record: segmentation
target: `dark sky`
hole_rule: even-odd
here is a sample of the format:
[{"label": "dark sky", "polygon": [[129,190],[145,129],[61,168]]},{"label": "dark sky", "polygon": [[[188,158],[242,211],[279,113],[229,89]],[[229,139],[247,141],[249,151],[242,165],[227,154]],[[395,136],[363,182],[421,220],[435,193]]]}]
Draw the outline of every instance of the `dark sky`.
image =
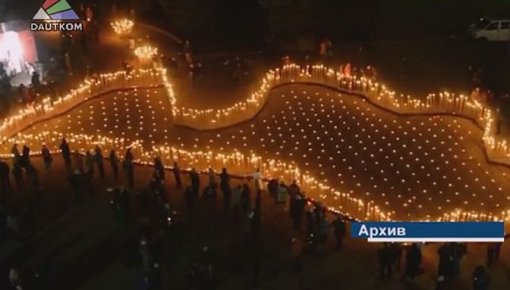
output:
[{"label": "dark sky", "polygon": [[[482,15],[497,17],[510,17],[510,0],[355,0],[178,0],[138,0],[136,10],[148,21],[154,21],[158,25],[186,38],[194,39],[205,44],[215,41],[227,47],[234,45],[254,46],[272,35],[281,40],[295,41],[304,35],[310,35],[314,38],[329,37],[340,42],[345,41],[367,41],[373,39],[394,39],[463,33],[469,24]],[[29,19],[35,14],[44,0],[0,0],[0,20]],[[75,9],[79,8],[80,0],[68,0]],[[113,0],[95,1],[106,6]],[[131,0],[115,0],[119,3],[127,3]]]}]

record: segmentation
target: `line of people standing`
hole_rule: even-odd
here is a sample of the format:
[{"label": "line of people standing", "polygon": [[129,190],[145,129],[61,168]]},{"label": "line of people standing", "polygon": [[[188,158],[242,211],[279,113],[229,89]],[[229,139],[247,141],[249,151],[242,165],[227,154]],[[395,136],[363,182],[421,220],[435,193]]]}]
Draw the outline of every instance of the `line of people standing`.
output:
[{"label": "line of people standing", "polygon": [[30,158],[30,149],[27,145],[23,145],[21,153],[19,150],[18,144],[14,144],[11,149],[12,159],[12,171],[6,161],[0,159],[0,179],[3,193],[13,192],[14,190],[11,184],[10,179],[10,175],[12,172],[16,185],[16,190],[22,190],[24,187],[24,179],[26,178],[35,189],[40,189],[39,174],[37,170],[33,165]]},{"label": "line of people standing", "polygon": [[[26,144],[20,150],[18,144],[14,144],[11,149],[12,161],[12,171],[9,165],[5,160],[0,160],[0,181],[3,192],[11,192],[15,190],[23,190],[25,177],[36,189],[40,187],[39,173],[32,163],[30,147]],[[78,151],[72,152],[69,144],[64,137],[59,146],[60,152],[66,167],[71,176],[70,179],[74,176],[79,176],[91,180],[97,171],[100,178],[105,178],[105,173],[104,156],[102,148],[98,145],[92,150],[86,152],[83,157]],[[130,148],[127,148],[122,164],[113,148],[108,155],[108,158],[115,181],[119,179],[119,164],[121,164],[126,174],[127,183],[130,188],[134,187],[134,156]],[[52,153],[47,146],[43,144],[40,152],[44,165],[46,171],[50,170],[54,161]],[[80,182],[76,183],[74,179],[71,183],[75,188],[80,188],[84,185]],[[10,177],[11,173],[15,181],[16,187],[11,186]]]}]

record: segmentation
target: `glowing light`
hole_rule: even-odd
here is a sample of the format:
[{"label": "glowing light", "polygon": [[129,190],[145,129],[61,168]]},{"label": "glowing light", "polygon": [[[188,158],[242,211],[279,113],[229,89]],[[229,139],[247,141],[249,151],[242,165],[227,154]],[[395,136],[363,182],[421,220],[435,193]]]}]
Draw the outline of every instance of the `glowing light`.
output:
[{"label": "glowing light", "polygon": [[5,68],[8,74],[15,73],[20,73],[24,65],[23,48],[22,44],[19,38],[18,33],[12,31],[8,31],[0,34],[0,61],[5,62]]},{"label": "glowing light", "polygon": [[150,60],[155,56],[158,54],[158,48],[148,45],[143,45],[134,49],[134,53],[141,61],[145,61]]},{"label": "glowing light", "polygon": [[114,21],[110,23],[115,33],[119,35],[119,36],[123,36],[131,33],[134,26],[134,22],[132,20],[126,19],[120,19]]},{"label": "glowing light", "polygon": [[[271,75],[272,79],[268,77],[258,95],[225,109],[216,110],[210,109],[203,110],[187,109],[179,106],[171,85],[163,69],[136,71],[130,76],[121,71],[112,76],[101,75],[102,80],[88,80],[87,84],[61,100],[37,103],[21,112],[22,118],[11,117],[11,123],[5,121],[0,128],[4,144],[46,141],[56,152],[56,144],[62,133],[45,131],[32,135],[20,134],[11,139],[6,132],[16,133],[33,122],[32,117],[46,116],[57,113],[90,97],[92,93],[96,93],[110,86],[124,86],[127,79],[131,84],[148,86],[163,85],[171,105],[175,123],[208,129],[218,126],[229,126],[258,112],[267,100],[269,91],[275,84],[299,80],[307,80],[331,85],[331,71],[326,70],[326,79],[318,74],[326,69],[322,67],[317,68],[314,75],[300,69],[294,74],[291,69],[297,69],[297,66],[273,70],[279,72]],[[330,187],[327,180],[320,181],[290,162],[285,162],[274,159],[264,159],[258,155],[241,153],[235,150],[231,153],[223,153],[223,147],[217,152],[187,151],[170,146],[143,146],[143,140],[128,141],[81,134],[66,134],[77,148],[89,148],[95,144],[102,144],[106,148],[114,148],[124,151],[129,145],[136,151],[137,161],[145,165],[151,162],[151,158],[156,152],[168,160],[178,160],[186,166],[194,166],[205,169],[212,165],[215,169],[225,166],[240,172],[248,172],[254,168],[259,167],[264,176],[279,177],[286,180],[298,179],[304,191],[313,192],[325,199],[334,196],[338,198],[341,209],[358,217],[368,217],[374,219],[389,220],[395,215],[389,208],[384,209],[355,197],[354,191],[339,192]],[[417,115],[424,113],[444,114],[454,112],[456,116],[473,120],[483,128],[483,139],[489,158],[497,157],[501,160],[510,157],[505,140],[497,140],[493,126],[495,118],[490,109],[467,98],[456,97],[452,94],[429,95],[423,102],[411,99],[407,96],[401,97],[370,80],[349,76],[349,78],[339,77],[346,84],[335,82],[335,86],[364,94],[367,100],[402,114]],[[419,168],[413,167],[412,159],[419,163],[417,151],[404,154],[405,150],[396,150],[394,146],[402,143],[406,139],[392,136],[396,131],[405,135],[406,125],[412,126],[409,122],[400,125],[394,120],[384,125],[395,128],[390,135],[380,135],[381,139],[389,139],[393,141],[387,145],[393,154],[384,156],[390,167],[406,168],[413,177]],[[510,212],[493,213],[471,212],[456,210],[437,218],[441,220],[480,220],[495,219],[510,220]],[[353,155],[370,156],[377,152],[370,151],[372,142],[366,134],[358,134],[356,143],[337,151],[352,150]],[[438,140],[429,140],[436,146],[424,147],[416,147],[421,151],[428,149],[444,150],[438,144],[454,137],[440,129],[433,133]],[[436,171],[445,170],[442,158],[429,159],[422,164],[434,163],[432,167],[422,167],[429,176]],[[453,180],[445,185],[441,178],[431,182],[432,186],[444,186],[436,193],[449,197],[457,195],[444,189],[453,186]],[[270,120],[266,129],[280,132],[286,130],[285,118]],[[306,142],[323,139],[327,141],[325,130],[318,129],[312,136],[308,135]],[[157,126],[156,122],[140,122],[141,133],[152,132]],[[327,153],[319,148],[309,152],[310,158],[325,160],[332,156],[320,156]],[[360,126],[359,117],[350,115],[346,108],[349,123],[344,128],[350,130],[351,126]],[[415,198],[407,200],[408,196],[399,194],[398,198],[402,199],[401,206],[414,207]],[[406,184],[410,183],[412,178],[395,169],[398,180]],[[277,143],[283,138],[281,132],[260,141]],[[358,176],[352,173],[352,178],[357,180],[351,184],[354,188],[365,186]],[[239,146],[246,135],[240,135],[231,142],[235,146]],[[321,108],[325,100],[317,99],[316,95],[307,95],[307,99],[317,100]],[[316,167],[326,167],[326,163],[308,162],[306,164]],[[366,158],[360,158],[358,164],[368,163]],[[318,125],[323,129],[326,121],[319,121]],[[433,122],[435,127],[441,126],[442,122]],[[451,202],[453,198],[444,198],[447,204]],[[196,139],[193,148],[200,148]],[[306,122],[310,123],[313,117],[309,115]],[[362,191],[366,196],[373,195],[366,191]],[[448,154],[456,159],[458,154]],[[488,185],[480,184],[478,190]],[[353,162],[344,158],[343,163]],[[470,164],[482,166],[482,164],[472,162]],[[425,183],[424,180],[416,180],[417,183]],[[109,125],[118,129],[123,126]],[[216,134],[219,140],[225,137]],[[324,175],[325,171],[320,171],[318,175]],[[320,147],[324,147],[324,143],[318,143]],[[287,154],[281,150],[277,154]],[[468,200],[463,200],[463,204],[468,204]],[[295,103],[299,96],[294,95]],[[122,122],[117,118],[115,124]],[[154,110],[150,110],[150,114],[154,115]],[[359,143],[367,146],[355,146]],[[388,174],[381,170],[381,175]],[[384,182],[390,181],[385,176]],[[422,152],[425,156],[430,152]],[[344,179],[339,182],[344,185]],[[11,154],[4,154],[5,158]],[[407,158],[409,154],[414,158]],[[455,150],[449,147],[448,151]],[[321,138],[317,139],[319,132]],[[286,147],[279,144],[282,149]],[[352,170],[352,166],[346,167]],[[332,210],[340,210],[339,207]],[[154,144],[153,138],[150,142]]]}]

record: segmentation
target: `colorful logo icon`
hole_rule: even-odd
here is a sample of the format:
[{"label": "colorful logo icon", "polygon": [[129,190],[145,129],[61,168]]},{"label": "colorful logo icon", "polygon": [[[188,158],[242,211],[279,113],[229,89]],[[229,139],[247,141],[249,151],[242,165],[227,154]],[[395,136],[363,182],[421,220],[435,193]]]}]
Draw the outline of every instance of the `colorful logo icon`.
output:
[{"label": "colorful logo icon", "polygon": [[67,1],[68,0],[46,0],[42,5],[42,6],[37,12],[33,18],[33,20],[80,20],[79,16],[75,12]]},{"label": "colorful logo icon", "polygon": [[30,24],[31,31],[66,31],[70,32],[77,31],[83,31],[83,23],[70,5],[67,0],[45,0],[45,1],[35,15],[32,22]]}]

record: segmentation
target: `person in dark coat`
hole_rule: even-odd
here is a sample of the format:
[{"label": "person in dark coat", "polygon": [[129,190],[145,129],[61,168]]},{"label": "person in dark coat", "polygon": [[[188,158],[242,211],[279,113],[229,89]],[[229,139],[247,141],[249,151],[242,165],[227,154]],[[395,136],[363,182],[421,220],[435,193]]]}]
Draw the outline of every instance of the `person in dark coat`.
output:
[{"label": "person in dark coat", "polygon": [[413,279],[418,275],[422,273],[420,273],[421,269],[420,268],[422,257],[421,251],[417,244],[413,243],[406,253],[406,263],[404,272],[403,277],[403,279],[410,277],[412,279]]},{"label": "person in dark coat", "polygon": [[108,188],[107,191],[111,194],[111,198],[109,202],[109,204],[116,219],[119,220],[121,219],[121,213],[120,194],[120,189],[118,188]]},{"label": "person in dark coat", "polygon": [[72,162],[74,166],[73,167],[74,170],[78,170],[83,173],[85,172],[84,161],[84,157],[77,151],[79,150],[75,150],[73,153],[72,158],[73,156],[73,162]]},{"label": "person in dark coat", "polygon": [[129,162],[133,162],[134,160],[134,156],[131,150],[131,148],[128,148],[125,154],[124,159],[125,160],[127,160]]},{"label": "person in dark coat", "polygon": [[306,199],[303,193],[299,193],[295,198],[294,214],[293,218],[294,224],[294,229],[297,230],[301,228],[306,205]]},{"label": "person in dark coat", "polygon": [[209,182],[207,188],[207,189],[209,192],[208,196],[210,196],[216,198],[217,188],[218,186],[216,178],[216,173],[215,173],[213,168],[209,167],[208,172]]},{"label": "person in dark coat", "polygon": [[300,189],[295,179],[289,187],[288,186],[289,200],[289,214],[292,219],[295,216],[296,212],[295,205],[296,207],[296,198],[299,194],[300,193]]},{"label": "person in dark coat", "polygon": [[1,160],[0,161],[0,178],[2,189],[5,192],[11,192],[12,190],[10,182],[9,173],[10,175],[10,170],[9,166],[5,161]]},{"label": "person in dark coat", "polygon": [[22,157],[21,155],[22,165],[23,167],[28,168],[30,163],[30,148],[26,145],[24,145],[22,149]]},{"label": "person in dark coat", "polygon": [[450,280],[453,276],[454,269],[453,261],[454,257],[453,256],[453,250],[451,244],[447,243],[448,244],[443,244],[437,251],[439,258],[438,271],[438,276],[443,276],[445,280]]},{"label": "person in dark coat", "polygon": [[316,222],[318,226],[319,225],[325,217],[325,209],[320,202],[316,202],[315,201],[313,211],[315,223]]},{"label": "person in dark coat", "polygon": [[346,235],[346,224],[344,220],[340,214],[337,214],[337,218],[333,221],[332,225],[334,229],[334,234],[336,242],[336,250],[340,250],[343,246],[343,241]]},{"label": "person in dark coat", "polygon": [[41,152],[45,166],[45,169],[48,170],[51,168],[51,163],[52,165],[53,158],[49,150],[46,145],[43,145]]},{"label": "person in dark coat", "polygon": [[103,156],[102,149],[97,145],[95,148],[95,162],[98,168],[99,174],[100,172],[100,177],[103,178],[105,177],[105,173],[103,161]]},{"label": "person in dark coat", "polygon": [[165,169],[160,157],[156,157],[155,159],[154,157],[154,167],[156,171],[157,171],[159,175],[162,180],[165,180]]},{"label": "person in dark coat", "polygon": [[12,170],[13,175],[16,182],[16,186],[17,190],[21,190],[22,189],[24,184],[23,181],[23,171],[19,163],[14,163],[14,166]]},{"label": "person in dark coat", "polygon": [[267,189],[270,194],[273,198],[277,198],[276,197],[278,190],[278,180],[276,179],[270,179],[268,183],[267,184]]},{"label": "person in dark coat", "polygon": [[262,191],[261,189],[257,189],[256,192],[255,202],[254,205],[255,207],[259,207],[259,208],[261,207],[261,203]]},{"label": "person in dark coat", "polygon": [[494,264],[497,263],[498,260],[501,247],[501,243],[489,243],[487,246],[487,267],[491,268],[490,267]]},{"label": "person in dark coat", "polygon": [[70,168],[71,164],[71,153],[69,145],[66,140],[67,139],[63,138],[61,143],[60,146],[61,153],[64,160],[67,168]]},{"label": "person in dark coat", "polygon": [[392,260],[392,265],[394,265],[396,270],[399,271],[400,269],[401,262],[402,256],[402,252],[403,250],[401,245],[397,243],[391,243],[390,247],[391,247],[393,262]]},{"label": "person in dark coat", "polygon": [[75,171],[71,173],[68,177],[68,181],[73,189],[73,190],[75,194],[75,198],[76,202],[78,202],[82,199],[83,187],[84,187],[82,175],[85,175],[79,170],[75,170]]},{"label": "person in dark coat", "polygon": [[499,242],[494,244],[495,252],[495,262],[497,263],[499,260],[501,249],[501,248],[503,244],[504,243]]},{"label": "person in dark coat", "polygon": [[193,186],[187,186],[185,189],[184,194],[185,192],[185,198],[187,205],[190,210],[193,210],[195,206],[195,198],[194,191],[192,187]]},{"label": "person in dark coat", "polygon": [[154,170],[150,185],[151,191],[157,198],[159,202],[164,202],[164,203],[168,202],[165,190],[164,181],[160,175],[160,171],[156,170]]},{"label": "person in dark coat", "polygon": [[12,148],[11,149],[11,153],[13,157],[13,164],[22,162],[21,159],[21,155],[18,148],[18,144],[14,144]]},{"label": "person in dark coat", "polygon": [[437,289],[441,289],[450,285],[453,277],[454,277],[454,267],[455,269],[454,260],[455,259],[454,254],[453,243],[445,243],[439,248],[437,252],[439,256],[439,261],[437,274],[438,276],[438,280],[436,286]]},{"label": "person in dark coat", "polygon": [[115,180],[118,180],[118,175],[119,169],[118,165],[119,161],[117,156],[115,150],[112,149],[110,152],[109,157],[110,166],[111,166]]},{"label": "person in dark coat", "polygon": [[197,199],[199,195],[200,185],[200,177],[198,173],[195,169],[193,167],[189,174],[190,175],[191,185],[195,199]]},{"label": "person in dark coat", "polygon": [[34,71],[31,76],[31,83],[33,87],[37,89],[38,87],[39,89],[40,83],[40,76],[38,72],[34,70]]},{"label": "person in dark coat", "polygon": [[227,172],[227,169],[225,168],[223,168],[221,173],[220,174],[220,187],[223,192],[224,188],[230,187],[230,176]]},{"label": "person in dark coat", "polygon": [[129,148],[126,152],[124,160],[124,166],[123,166],[126,172],[129,187],[133,188],[134,186],[134,167],[133,160],[134,162],[134,157],[131,151],[131,148]]},{"label": "person in dark coat", "polygon": [[241,206],[241,205],[242,185],[238,185],[233,188],[231,204],[233,211],[233,220],[234,222],[238,222],[238,217],[240,212]]},{"label": "person in dark coat", "polygon": [[244,183],[243,186],[241,193],[241,199],[240,201],[241,209],[245,215],[248,211],[250,207],[251,201],[251,191],[247,183]]},{"label": "person in dark coat", "polygon": [[159,175],[158,171],[155,170],[152,175],[152,177],[150,181],[149,186],[151,193],[155,194],[159,194],[160,189],[161,185],[161,179],[159,176]]},{"label": "person in dark coat", "polygon": [[453,258],[453,277],[458,277],[460,274],[460,263],[463,256],[467,254],[467,247],[465,243],[452,243],[451,248],[452,246]]},{"label": "person in dark coat", "polygon": [[201,289],[206,289],[211,290],[215,288],[213,278],[214,273],[213,270],[213,262],[212,255],[209,248],[205,245],[199,255],[195,264],[196,266],[196,275],[197,281],[201,287]]},{"label": "person in dark coat", "polygon": [[261,225],[261,214],[260,207],[256,206],[250,215],[251,229],[251,235],[252,239],[256,239],[255,240],[259,238]]},{"label": "person in dark coat", "polygon": [[391,279],[392,275],[392,265],[391,248],[389,243],[385,243],[378,249],[377,253],[379,266],[379,276],[380,280]]},{"label": "person in dark coat", "polygon": [[122,187],[120,190],[120,196],[121,208],[123,212],[123,216],[126,220],[127,219],[131,216],[129,214],[131,210],[131,202],[130,193],[128,189]]},{"label": "person in dark coat", "polygon": [[87,151],[85,157],[85,170],[86,176],[92,179],[94,176],[94,167],[95,159],[91,152],[92,151]]},{"label": "person in dark coat", "polygon": [[220,187],[223,193],[223,198],[224,208],[229,210],[231,202],[232,198],[232,189],[230,185],[230,176],[227,172],[227,168],[223,168],[221,173],[220,174]]},{"label": "person in dark coat", "polygon": [[222,188],[223,194],[223,201],[224,209],[226,210],[230,209],[231,205],[232,195],[232,190],[229,184],[227,184]]},{"label": "person in dark coat", "polygon": [[472,275],[472,280],[473,290],[488,290],[490,285],[491,285],[491,280],[489,275],[484,267],[480,265],[475,268]]},{"label": "person in dark coat", "polygon": [[307,234],[314,234],[315,232],[315,226],[316,224],[314,216],[312,210],[307,210],[306,213],[306,224]]},{"label": "person in dark coat", "polygon": [[31,182],[35,189],[40,187],[39,175],[38,172],[35,167],[31,164],[29,164],[26,170],[26,175],[29,181]]},{"label": "person in dark coat", "polygon": [[180,169],[176,161],[175,163],[174,161],[172,170],[176,184],[177,189],[182,187],[182,183]]}]

